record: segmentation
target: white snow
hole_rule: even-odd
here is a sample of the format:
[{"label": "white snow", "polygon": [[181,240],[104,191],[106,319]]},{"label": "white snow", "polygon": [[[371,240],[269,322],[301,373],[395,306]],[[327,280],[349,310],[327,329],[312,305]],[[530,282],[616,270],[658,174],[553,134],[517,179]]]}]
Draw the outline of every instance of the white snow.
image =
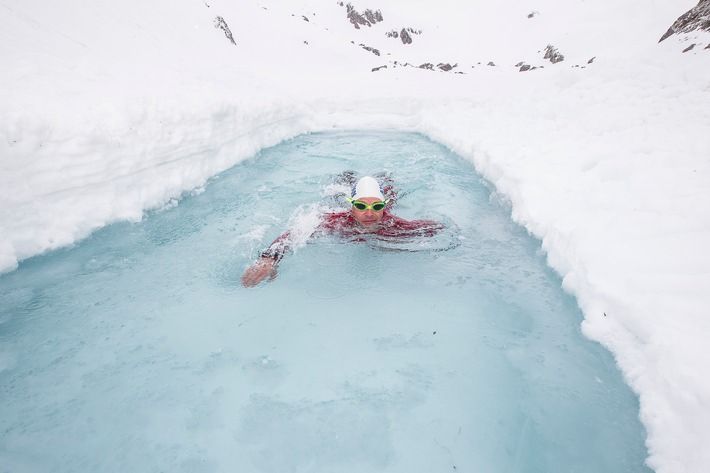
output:
[{"label": "white snow", "polygon": [[[620,367],[641,402],[641,418],[648,431],[649,465],[659,473],[707,471],[710,466],[710,349],[710,250],[710,74],[710,33],[674,36],[659,44],[657,39],[696,1],[624,0],[507,0],[502,2],[397,0],[352,4],[359,11],[380,9],[385,22],[357,30],[347,21],[345,7],[334,1],[243,0],[146,1],[68,0],[53,2],[0,0],[0,272],[12,271],[25,258],[78,241],[96,229],[119,220],[140,220],[145,209],[163,206],[184,192],[203,186],[208,178],[267,147],[302,133],[344,128],[412,130],[422,132],[467,158],[512,204],[513,218],[541,240],[551,266],[563,277],[565,288],[575,295],[585,315],[584,332],[613,351]],[[384,33],[402,28],[422,30],[408,46]],[[458,64],[451,72],[428,71],[413,67],[426,62]],[[559,49],[566,60],[553,65],[542,57],[548,43]],[[213,22],[218,15],[226,20],[237,44],[233,46]],[[545,67],[518,73],[518,63]],[[359,47],[360,43],[380,50],[380,57]]]}]

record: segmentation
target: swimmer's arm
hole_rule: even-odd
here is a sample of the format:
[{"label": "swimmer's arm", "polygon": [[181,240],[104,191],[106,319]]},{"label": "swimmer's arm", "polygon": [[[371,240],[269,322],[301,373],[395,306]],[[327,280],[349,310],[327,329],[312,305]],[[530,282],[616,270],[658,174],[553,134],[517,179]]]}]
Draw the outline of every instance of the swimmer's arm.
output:
[{"label": "swimmer's arm", "polygon": [[242,285],[246,287],[254,287],[268,277],[270,281],[277,277],[278,262],[282,259],[285,253],[288,249],[288,238],[291,234],[288,232],[282,235],[271,244],[268,249],[262,251],[258,260],[248,268],[241,277]]},{"label": "swimmer's arm", "polygon": [[418,220],[417,222],[420,226],[419,228],[424,231],[427,236],[432,236],[445,228],[443,224],[439,222],[430,220]]},{"label": "swimmer's arm", "polygon": [[[259,259],[246,270],[241,278],[243,286],[248,287],[253,287],[259,284],[268,276],[270,281],[277,277],[278,263],[290,248],[289,244],[290,230],[279,237],[265,250],[260,255]],[[329,228],[327,222],[333,223],[329,220],[320,224],[316,231]]]},{"label": "swimmer's arm", "polygon": [[439,222],[431,220],[418,220],[408,221],[399,217],[393,216],[396,220],[397,224],[402,230],[423,236],[429,237],[434,235],[445,228],[443,224]]},{"label": "swimmer's arm", "polygon": [[245,271],[241,278],[242,284],[245,287],[254,287],[268,277],[272,281],[277,275],[277,266],[278,260],[274,258],[266,256],[262,256],[251,266]]}]

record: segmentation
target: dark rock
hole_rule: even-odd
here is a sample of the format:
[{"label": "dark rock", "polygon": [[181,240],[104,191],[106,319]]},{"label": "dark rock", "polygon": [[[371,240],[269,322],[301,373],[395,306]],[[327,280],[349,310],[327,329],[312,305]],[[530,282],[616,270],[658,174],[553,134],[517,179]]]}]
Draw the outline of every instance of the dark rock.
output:
[{"label": "dark rock", "polygon": [[486,65],[491,66],[495,66],[495,63],[492,61],[491,61]]},{"label": "dark rock", "polygon": [[697,44],[693,43],[682,51],[684,53],[685,53],[692,50],[696,45]]},{"label": "dark rock", "polygon": [[545,49],[544,59],[549,59],[553,64],[564,61],[564,56],[555,48],[551,45],[548,45]]},{"label": "dark rock", "polygon": [[370,10],[366,10],[361,14],[355,10],[353,6],[349,2],[346,6],[347,13],[347,17],[356,29],[360,29],[360,25],[367,26],[369,27],[379,22],[383,21],[382,13],[378,10],[374,12]]},{"label": "dark rock", "polygon": [[233,37],[232,33],[223,17],[219,16],[216,16],[214,22],[215,28],[220,29],[224,31],[225,35],[230,41],[233,45],[237,45]]},{"label": "dark rock", "polygon": [[370,52],[371,52],[377,56],[380,56],[380,54],[379,50],[376,49],[365,45],[364,44],[360,44],[361,47],[366,50]]},{"label": "dark rock", "polygon": [[440,63],[436,66],[441,70],[447,72],[452,70],[455,67],[453,66],[452,66],[448,63]]},{"label": "dark rock", "polygon": [[392,38],[401,38],[403,44],[412,44],[412,35],[418,35],[423,32],[420,30],[416,30],[412,28],[402,28],[400,32],[395,31],[397,30],[392,30],[386,33],[386,36]]},{"label": "dark rock", "polygon": [[304,15],[302,15],[303,20],[307,22],[309,22],[309,19]]},{"label": "dark rock", "polygon": [[588,64],[592,64],[593,62],[596,58],[597,57],[593,57],[586,63]]},{"label": "dark rock", "polygon": [[431,63],[425,63],[418,66],[418,67],[422,69],[432,70],[434,69],[434,65]]},{"label": "dark rock", "polygon": [[710,49],[710,44],[709,44],[703,49]]},{"label": "dark rock", "polygon": [[659,39],[659,43],[674,34],[683,33],[689,33],[696,30],[705,31],[710,31],[710,0],[700,0],[696,6],[681,16],[675,21],[664,35]]},{"label": "dark rock", "polygon": [[663,41],[675,33],[674,29],[671,26],[666,32],[658,41],[659,43]]},{"label": "dark rock", "polygon": [[384,20],[383,19],[381,12],[379,10],[375,12],[372,11],[368,9],[363,12],[363,13],[365,17],[371,24],[375,24]]},{"label": "dark rock", "polygon": [[531,70],[531,66],[526,64],[524,64],[520,66],[519,72],[523,72]]},{"label": "dark rock", "polygon": [[387,65],[383,65],[383,66],[376,67],[371,70],[373,72],[379,71],[381,69],[386,69],[387,67]]}]

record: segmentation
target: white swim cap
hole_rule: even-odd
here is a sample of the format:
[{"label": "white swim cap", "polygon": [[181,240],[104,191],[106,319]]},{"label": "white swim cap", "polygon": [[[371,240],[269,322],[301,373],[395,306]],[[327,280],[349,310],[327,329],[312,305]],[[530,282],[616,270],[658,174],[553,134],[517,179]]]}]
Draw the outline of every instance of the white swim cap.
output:
[{"label": "white swim cap", "polygon": [[378,198],[383,201],[385,200],[383,193],[377,181],[373,177],[365,176],[358,180],[357,184],[353,188],[351,197],[355,200],[365,197],[373,197]]}]

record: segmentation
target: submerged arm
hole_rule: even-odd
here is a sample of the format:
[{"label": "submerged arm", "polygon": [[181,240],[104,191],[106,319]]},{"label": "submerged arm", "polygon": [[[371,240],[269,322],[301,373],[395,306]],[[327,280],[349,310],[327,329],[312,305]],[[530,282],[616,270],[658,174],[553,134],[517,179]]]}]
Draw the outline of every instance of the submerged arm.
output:
[{"label": "submerged arm", "polygon": [[394,219],[396,228],[401,232],[401,236],[422,236],[429,237],[433,236],[446,227],[443,224],[439,222],[431,220],[417,220],[409,221],[393,215],[390,216]]},{"label": "submerged arm", "polygon": [[289,248],[289,240],[290,232],[286,232],[275,240],[266,250],[262,251],[258,260],[248,268],[241,277],[242,285],[246,287],[253,287],[257,285],[267,277],[272,281],[277,275],[277,265]]},{"label": "submerged arm", "polygon": [[287,252],[310,238],[321,227],[323,223],[319,215],[315,221],[309,221],[306,218],[306,225],[301,222],[291,227],[291,229],[279,237],[265,250],[261,252],[259,259],[246,270],[242,276],[242,284],[246,287],[252,287],[258,285],[267,277],[272,281],[277,275],[277,267],[279,262]]}]

